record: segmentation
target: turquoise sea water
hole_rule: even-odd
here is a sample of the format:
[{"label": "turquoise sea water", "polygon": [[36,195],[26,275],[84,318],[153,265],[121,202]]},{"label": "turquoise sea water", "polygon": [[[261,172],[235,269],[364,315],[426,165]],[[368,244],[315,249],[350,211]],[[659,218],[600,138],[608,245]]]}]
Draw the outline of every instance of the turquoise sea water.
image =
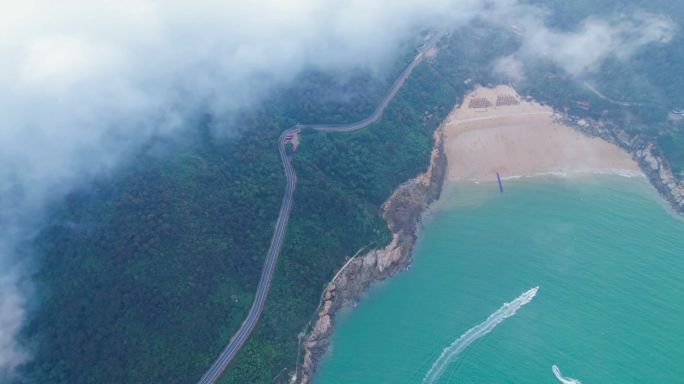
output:
[{"label": "turquoise sea water", "polygon": [[[357,307],[340,312],[330,349],[313,380],[314,384],[351,383],[422,383],[437,360],[441,371],[424,382],[445,383],[561,383],[551,370],[555,364],[563,375],[585,383],[684,383],[684,223],[672,214],[644,179],[602,175],[575,179],[539,178],[504,181],[505,193],[500,194],[496,183],[446,185],[442,198],[433,206],[415,248],[413,268],[372,288]],[[489,317],[536,285],[540,287],[536,296],[507,318],[486,321]],[[464,334],[468,337],[450,350],[463,349],[449,360],[442,352]],[[491,332],[482,331],[489,325]]]}]

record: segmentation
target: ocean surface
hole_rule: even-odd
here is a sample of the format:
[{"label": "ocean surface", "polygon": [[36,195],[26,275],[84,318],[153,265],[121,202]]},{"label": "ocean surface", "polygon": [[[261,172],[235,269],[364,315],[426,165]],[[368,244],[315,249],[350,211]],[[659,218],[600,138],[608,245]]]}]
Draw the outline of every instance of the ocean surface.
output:
[{"label": "ocean surface", "polygon": [[413,268],[373,287],[356,307],[339,312],[331,347],[313,379],[314,384],[413,383],[622,383],[684,383],[684,222],[673,214],[644,178],[598,175],[575,178],[540,177],[503,181],[504,193],[500,193],[497,183],[465,183],[446,185],[442,197],[426,216],[415,250]]}]

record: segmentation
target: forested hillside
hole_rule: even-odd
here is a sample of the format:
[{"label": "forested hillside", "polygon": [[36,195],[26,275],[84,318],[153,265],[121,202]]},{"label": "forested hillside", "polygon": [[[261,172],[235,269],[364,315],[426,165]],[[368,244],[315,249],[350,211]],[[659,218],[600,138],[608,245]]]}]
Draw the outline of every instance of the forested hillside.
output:
[{"label": "forested hillside", "polygon": [[[283,368],[293,369],[296,352],[296,335],[301,332],[315,310],[323,288],[345,261],[345,257],[353,255],[358,249],[373,242],[373,246],[384,246],[389,240],[387,227],[379,214],[379,208],[397,186],[418,174],[426,171],[434,141],[432,133],[457,100],[455,91],[430,65],[422,65],[416,68],[378,123],[367,129],[352,133],[330,133],[304,129],[300,146],[293,158],[293,164],[297,174],[297,188],[288,230],[259,329],[254,332],[244,352],[235,361],[232,368],[219,383],[267,382]],[[429,111],[435,116],[425,121],[425,111]],[[283,355],[277,347],[285,348],[292,352]],[[379,236],[373,230],[381,231]]]},{"label": "forested hillside", "polygon": [[[49,384],[152,383],[193,383],[199,379],[238,328],[250,306],[283,197],[285,181],[276,141],[281,131],[297,123],[346,123],[370,115],[394,79],[415,56],[414,43],[382,80],[360,71],[343,79],[311,70],[303,74],[294,85],[280,90],[262,106],[239,117],[233,139],[214,135],[212,117],[206,117],[184,144],[155,142],[114,179],[103,180],[54,207],[53,224],[42,232],[36,244],[42,267],[36,276],[41,304],[23,333],[24,341],[35,353],[35,359],[20,369],[25,376],[17,382]],[[444,39],[434,61],[418,65],[378,122],[355,133],[326,133],[304,128],[300,145],[292,160],[297,176],[295,200],[283,247],[262,317],[251,336],[221,378],[220,383],[269,383],[284,369],[294,369],[298,336],[314,311],[322,288],[346,259],[364,245],[383,246],[388,240],[388,229],[379,215],[380,206],[397,186],[426,169],[433,143],[432,132],[468,87],[502,80],[492,74],[494,60],[517,52],[521,38],[506,26],[475,22]],[[611,99],[635,101],[648,100],[649,105],[624,107],[601,99],[554,63],[542,59],[525,65],[525,81],[518,84],[519,91],[577,115],[613,120],[629,131],[639,132],[657,142],[676,172],[684,171],[684,137],[680,132],[681,125],[666,118],[669,108],[684,108],[683,46],[680,33],[673,42],[652,52],[648,47],[629,64],[611,58],[589,79]],[[542,2],[556,11],[548,23],[570,31],[592,12],[606,14],[631,5],[615,0],[568,2],[559,0]],[[681,6],[660,0],[655,4],[684,25]],[[590,101],[590,111],[579,108],[574,100]],[[470,77],[476,80],[467,86],[462,82]]]},{"label": "forested hillside", "polygon": [[[276,142],[279,132],[297,122],[342,122],[358,120],[370,114],[393,80],[415,54],[411,50],[382,82],[360,72],[341,84],[328,75],[314,72],[303,75],[297,86],[284,90],[257,112],[242,116],[239,139],[222,139],[212,136],[210,117],[200,126],[188,144],[155,143],[116,179],[102,181],[90,189],[70,196],[65,204],[54,208],[54,225],[43,231],[37,243],[44,264],[37,276],[42,304],[24,333],[25,341],[35,349],[35,359],[22,368],[25,383],[185,383],[197,381],[239,326],[249,308],[281,204],[285,182]],[[222,380],[236,383],[269,382],[285,367],[294,367],[298,335],[314,310],[323,285],[345,260],[362,246],[382,246],[388,239],[387,227],[378,214],[379,207],[396,186],[426,169],[432,145],[434,129],[456,101],[456,91],[426,64],[416,69],[378,123],[369,129],[349,134],[321,133],[305,129],[300,147],[293,160],[298,176],[295,202],[279,262],[262,320]],[[159,148],[174,154],[159,158]],[[427,109],[435,116],[423,121]]]},{"label": "forested hillside", "polygon": [[[547,100],[558,109],[569,107],[573,114],[598,118],[608,118],[630,133],[641,134],[657,143],[675,174],[681,179],[684,168],[684,136],[681,132],[682,123],[668,119],[668,111],[684,108],[684,4],[676,1],[659,0],[644,2],[629,0],[580,0],[571,2],[560,0],[527,0],[533,4],[540,5],[550,10],[546,23],[561,30],[576,31],[582,29],[582,21],[589,17],[601,17],[615,21],[626,15],[661,15],[676,25],[676,34],[668,44],[651,44],[638,51],[630,60],[621,60],[615,57],[609,57],[598,70],[578,78],[566,74],[560,77],[549,78],[548,74],[559,74],[560,70],[550,63],[541,63],[527,74],[529,81],[524,91],[528,91],[540,100]],[[593,84],[605,95],[614,100],[642,103],[645,105],[627,107],[613,104],[601,99],[581,84],[585,80]],[[591,102],[591,111],[585,111],[577,107],[573,100],[585,100]]]},{"label": "forested hillside", "polygon": [[[580,32],[586,18],[601,17],[615,23],[626,15],[660,15],[677,27],[672,40],[666,43],[653,43],[638,49],[628,61],[609,55],[598,68],[579,74],[568,73],[558,63],[547,57],[532,58],[518,55],[523,62],[522,78],[515,84],[519,93],[577,116],[608,120],[633,135],[641,135],[645,142],[653,142],[677,177],[684,178],[684,120],[673,120],[668,112],[684,109],[684,22],[684,5],[678,2],[660,1],[651,2],[645,10],[644,4],[628,0],[574,1],[543,1],[529,0],[528,2],[549,10],[546,24],[558,31]],[[455,32],[445,43],[449,46],[441,51],[434,65],[447,76],[453,71],[473,77],[473,82],[484,84],[510,81],[493,73],[494,59],[517,53],[524,37],[513,31],[510,26],[499,23],[473,22],[470,26]],[[601,98],[586,86],[585,82],[591,84],[604,95],[614,101],[631,102],[628,106]],[[588,110],[580,107],[576,101],[586,101],[591,106]],[[463,81],[457,75],[448,80]]]}]

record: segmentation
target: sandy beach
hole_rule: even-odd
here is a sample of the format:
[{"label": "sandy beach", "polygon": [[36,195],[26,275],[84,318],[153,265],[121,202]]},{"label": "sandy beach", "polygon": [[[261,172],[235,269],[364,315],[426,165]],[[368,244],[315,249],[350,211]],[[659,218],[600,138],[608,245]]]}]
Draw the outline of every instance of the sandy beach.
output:
[{"label": "sandy beach", "polygon": [[554,122],[551,116],[553,112],[552,108],[533,102],[527,102],[508,86],[498,86],[493,89],[479,87],[465,97],[463,104],[451,112],[444,127],[445,147],[449,163],[447,178],[452,181],[465,180],[481,181],[496,179],[497,171],[502,178],[555,172],[568,175],[595,172],[637,175],[641,173],[637,164],[627,152],[599,138],[591,138],[578,133],[571,128]]}]

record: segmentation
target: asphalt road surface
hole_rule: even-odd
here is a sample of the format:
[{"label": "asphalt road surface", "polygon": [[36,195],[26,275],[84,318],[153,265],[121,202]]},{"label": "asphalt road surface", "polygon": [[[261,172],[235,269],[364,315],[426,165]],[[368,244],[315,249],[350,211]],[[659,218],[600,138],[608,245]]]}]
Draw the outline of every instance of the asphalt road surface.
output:
[{"label": "asphalt road surface", "polygon": [[598,96],[603,99],[608,101],[614,104],[616,104],[624,106],[643,106],[647,104],[643,102],[628,102],[624,101],[614,100],[606,96],[600,92],[594,87],[588,83],[589,82],[584,81],[584,85]]},{"label": "asphalt road surface", "polygon": [[[217,379],[249,336],[257,322],[262,312],[286,229],[292,205],[296,182],[293,169],[285,149],[286,136],[297,132],[305,125],[297,125],[284,131],[280,136],[278,141],[280,154],[284,167],[287,180],[286,191],[272,241],[261,277],[258,285],[255,299],[247,317],[236,334],[231,339],[228,345],[205,375],[200,380],[199,384],[213,384]],[[397,92],[414,67],[420,63],[427,52],[434,47],[437,41],[445,34],[445,30],[440,30],[423,46],[418,49],[419,53],[414,60],[402,73],[392,86],[376,110],[367,118],[351,124],[335,125],[306,125],[318,130],[327,131],[347,132],[365,128],[380,118],[385,108]]]}]

